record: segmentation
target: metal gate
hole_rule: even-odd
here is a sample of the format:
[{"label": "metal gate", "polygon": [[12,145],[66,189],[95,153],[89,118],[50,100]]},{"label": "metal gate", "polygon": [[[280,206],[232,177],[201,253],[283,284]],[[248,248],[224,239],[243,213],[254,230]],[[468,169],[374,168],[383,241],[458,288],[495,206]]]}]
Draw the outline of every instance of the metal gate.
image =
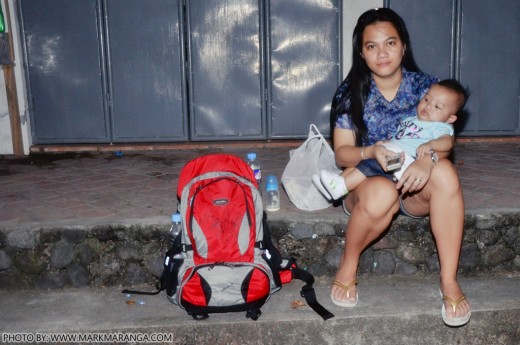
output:
[{"label": "metal gate", "polygon": [[449,0],[427,1],[403,0],[386,0],[388,5],[402,15],[410,32],[415,57],[419,65],[424,71],[442,78],[455,77],[470,88],[471,95],[466,106],[468,116],[458,120],[455,124],[459,136],[471,136],[498,135],[503,136],[520,134],[520,65],[518,61],[520,54],[520,2],[516,0],[493,1],[481,0]]},{"label": "metal gate", "polygon": [[190,111],[191,137],[196,140],[266,139],[265,120],[265,79],[264,75],[265,63],[263,52],[264,43],[263,26],[263,18],[264,10],[261,2],[254,0],[206,0],[204,1],[186,1],[189,61]]},{"label": "metal gate", "polygon": [[26,68],[28,79],[28,95],[32,134],[35,142],[105,142],[109,140],[109,127],[105,97],[105,74],[102,67],[103,51],[99,45],[101,27],[98,20],[100,9],[96,0],[83,1],[55,0],[51,1],[25,0],[19,2],[23,16],[22,27],[25,44]]},{"label": "metal gate", "polygon": [[268,113],[270,138],[279,138],[300,137],[308,134],[310,123],[316,124],[321,133],[328,135],[330,131],[330,107],[333,95],[340,81],[341,75],[340,60],[340,10],[338,1],[328,1],[272,0],[269,10],[267,29],[269,34],[268,47],[269,57],[268,74],[269,100]]},{"label": "metal gate", "polygon": [[39,144],[52,143],[165,142],[219,140],[256,140],[261,139],[303,137],[307,135],[309,123],[315,122],[326,135],[329,131],[328,114],[331,97],[340,80],[340,0],[299,1],[295,0],[209,0],[201,1],[179,0],[20,0],[18,4],[22,28],[33,142]]},{"label": "metal gate", "polygon": [[105,36],[107,40],[107,64],[109,92],[109,116],[111,120],[111,140],[115,142],[150,141],[160,142],[186,140],[187,116],[184,102],[186,98],[183,63],[184,57],[182,27],[182,8],[178,1],[164,0],[112,0],[104,2],[105,24]]}]

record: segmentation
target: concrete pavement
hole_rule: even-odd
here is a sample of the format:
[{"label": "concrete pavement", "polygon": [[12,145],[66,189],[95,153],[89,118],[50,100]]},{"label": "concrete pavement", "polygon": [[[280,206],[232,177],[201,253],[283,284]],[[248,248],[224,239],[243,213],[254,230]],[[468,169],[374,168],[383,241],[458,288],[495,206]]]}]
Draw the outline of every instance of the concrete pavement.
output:
[{"label": "concrete pavement", "polygon": [[[40,334],[47,337],[53,334],[74,333],[92,336],[96,334],[122,334],[127,336],[138,334],[161,334],[165,342],[173,344],[392,344],[434,345],[439,344],[516,344],[520,336],[520,276],[508,275],[461,278],[461,284],[465,290],[472,305],[472,318],[467,326],[460,328],[449,328],[443,324],[440,313],[441,304],[436,277],[367,277],[359,281],[359,304],[351,309],[334,306],[328,297],[330,280],[324,278],[318,279],[315,285],[319,301],[328,309],[335,314],[334,318],[324,321],[307,306],[293,307],[293,301],[305,302],[299,295],[300,283],[296,281],[284,286],[281,291],[275,293],[262,309],[262,314],[257,321],[248,320],[243,313],[212,314],[206,321],[194,321],[184,310],[168,302],[164,293],[154,296],[124,295],[118,287],[56,290],[52,291],[32,290],[23,293],[10,291],[2,292],[0,299],[0,336],[10,333]],[[136,304],[127,304],[131,300]]]},{"label": "concrete pavement", "polygon": [[[520,334],[520,276],[515,272],[499,272],[483,275],[461,276],[461,284],[473,307],[473,318],[465,328],[453,329],[444,326],[440,316],[437,275],[388,276],[380,277],[369,275],[361,277],[359,285],[360,301],[356,308],[347,310],[334,306],[328,296],[331,278],[327,276],[318,277],[315,285],[319,301],[337,316],[325,322],[308,307],[291,308],[292,302],[299,299],[299,282],[293,282],[274,295],[262,309],[263,315],[255,322],[245,318],[242,313],[212,315],[207,321],[196,322],[178,307],[170,304],[163,293],[157,296],[124,296],[119,286],[36,290],[1,291],[0,296],[0,336],[10,333],[100,332],[143,333],[162,333],[174,336],[168,341],[174,344],[341,344],[516,344]],[[233,146],[156,151],[124,151],[116,156],[115,151],[37,155],[22,158],[0,157],[0,230],[35,229],[60,227],[91,226],[100,224],[167,224],[172,211],[177,208],[176,185],[181,168],[188,160],[209,152],[228,152],[243,157],[250,151],[257,152],[264,176],[272,174],[280,178],[289,158],[289,146],[269,146],[239,147]],[[460,174],[468,215],[517,214],[520,208],[520,142],[472,143],[457,143],[453,160]],[[347,221],[341,209],[332,207],[318,212],[307,212],[296,209],[282,192],[282,210],[268,214],[271,221],[298,219]],[[518,236],[518,229],[511,228],[507,236]],[[0,250],[5,250],[5,239],[0,236]],[[127,305],[129,298],[137,303]]]},{"label": "concrete pavement", "polygon": [[[113,151],[94,153],[70,153],[30,156],[22,158],[0,157],[0,227],[16,227],[22,225],[62,224],[66,225],[155,220],[160,219],[168,221],[170,213],[177,208],[176,190],[178,177],[181,169],[188,160],[210,152],[225,152],[235,154],[245,159],[247,152],[256,151],[264,176],[275,175],[280,178],[289,159],[289,149],[294,147],[281,146],[235,147],[222,148],[190,149],[185,150],[124,152],[118,157]],[[494,212],[507,212],[520,209],[520,142],[492,143],[460,143],[455,147],[454,162],[459,172],[465,198],[467,214]],[[270,214],[270,219],[309,217],[343,217],[341,210],[332,207],[324,211],[312,212],[301,211],[293,206],[282,191],[281,210]]]}]

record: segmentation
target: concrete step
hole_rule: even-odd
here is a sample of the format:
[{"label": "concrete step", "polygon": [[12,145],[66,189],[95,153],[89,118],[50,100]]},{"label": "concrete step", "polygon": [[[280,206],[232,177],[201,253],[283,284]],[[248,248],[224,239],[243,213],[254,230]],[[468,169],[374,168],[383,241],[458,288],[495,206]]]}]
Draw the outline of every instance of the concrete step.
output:
[{"label": "concrete step", "polygon": [[[164,254],[167,250],[166,239],[170,224],[156,218],[124,222],[95,224],[91,222],[74,225],[38,225],[13,228],[0,228],[0,290],[27,288],[53,289],[67,287],[135,285],[140,283],[153,284],[162,273]],[[331,216],[318,213],[293,216],[286,214],[273,214],[268,218],[274,241],[284,256],[296,258],[300,267],[306,267],[314,276],[331,275],[335,273],[343,250],[346,216],[338,210]],[[506,270],[512,272],[520,272],[520,211],[466,215],[464,239],[460,261],[460,273],[470,275]],[[407,217],[398,217],[383,238],[365,251],[361,258],[359,273],[380,276],[399,274],[411,275],[423,273],[436,274],[440,270],[434,241],[430,231],[428,218],[418,220]]]},{"label": "concrete step", "polygon": [[[292,301],[303,301],[299,294],[300,282],[294,282],[284,286],[282,290],[273,295],[263,308],[261,316],[256,322],[246,318],[244,313],[213,314],[205,321],[195,321],[183,310],[168,302],[164,293],[156,296],[124,295],[119,287],[95,287],[71,289],[3,291],[0,297],[0,335],[3,341],[17,339],[8,337],[31,337],[36,336],[45,337],[51,334],[74,333],[85,336],[118,336],[127,343],[137,343],[145,337],[160,333],[159,340],[173,344],[412,344],[518,344],[520,334],[520,274],[494,274],[482,276],[461,277],[460,282],[472,306],[472,319],[465,327],[451,328],[444,325],[440,316],[441,301],[439,296],[437,275],[362,277],[359,282],[359,304],[353,309],[340,308],[332,304],[328,295],[332,277],[318,278],[315,285],[318,299],[324,306],[335,314],[334,318],[324,321],[307,306],[292,308]],[[127,304],[128,300],[144,303]]]}]

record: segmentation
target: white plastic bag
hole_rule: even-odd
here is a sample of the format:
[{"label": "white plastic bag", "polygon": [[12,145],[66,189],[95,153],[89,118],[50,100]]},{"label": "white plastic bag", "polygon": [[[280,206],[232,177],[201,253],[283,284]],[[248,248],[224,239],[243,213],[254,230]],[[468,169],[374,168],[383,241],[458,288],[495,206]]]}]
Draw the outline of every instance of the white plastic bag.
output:
[{"label": "white plastic bag", "polygon": [[325,169],[339,173],[342,171],[336,166],[334,154],[333,150],[314,124],[311,124],[308,137],[304,143],[296,149],[290,151],[290,159],[282,175],[281,182],[291,202],[299,209],[309,211],[318,210],[328,208],[331,204],[319,191],[313,184],[312,179],[312,174],[318,174],[321,169]]}]

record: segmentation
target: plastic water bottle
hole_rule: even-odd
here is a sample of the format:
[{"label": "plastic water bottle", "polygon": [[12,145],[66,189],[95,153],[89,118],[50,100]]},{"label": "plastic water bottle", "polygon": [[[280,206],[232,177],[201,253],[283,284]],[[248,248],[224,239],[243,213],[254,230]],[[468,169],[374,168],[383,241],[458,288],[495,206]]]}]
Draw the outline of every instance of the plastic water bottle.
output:
[{"label": "plastic water bottle", "polygon": [[267,211],[278,211],[280,208],[280,198],[278,184],[276,176],[270,175],[271,176],[267,176],[266,183],[266,191],[267,195],[266,208]]},{"label": "plastic water bottle", "polygon": [[261,177],[262,179],[260,165],[256,159],[256,153],[248,153],[247,156],[248,162],[247,162],[250,167],[253,171],[256,180],[258,185],[258,190],[261,190],[260,185],[261,187]]},{"label": "plastic water bottle", "polygon": [[[167,269],[167,276],[170,277],[177,273],[184,261],[183,254],[184,253],[180,252],[173,255],[173,259],[168,255],[165,256],[164,262],[165,270]],[[182,218],[180,212],[172,213],[171,220],[172,218],[172,225],[170,231],[168,235],[168,239],[169,249],[173,248],[174,243],[176,238],[181,235],[182,227]],[[167,296],[168,300],[176,305],[175,293],[171,297],[168,293]],[[175,285],[174,289],[176,292],[177,287]]]},{"label": "plastic water bottle", "polygon": [[175,238],[179,235],[182,230],[181,216],[179,212],[177,212],[172,214],[172,226],[171,226],[168,238],[168,244],[170,248],[173,244],[175,240]]}]

